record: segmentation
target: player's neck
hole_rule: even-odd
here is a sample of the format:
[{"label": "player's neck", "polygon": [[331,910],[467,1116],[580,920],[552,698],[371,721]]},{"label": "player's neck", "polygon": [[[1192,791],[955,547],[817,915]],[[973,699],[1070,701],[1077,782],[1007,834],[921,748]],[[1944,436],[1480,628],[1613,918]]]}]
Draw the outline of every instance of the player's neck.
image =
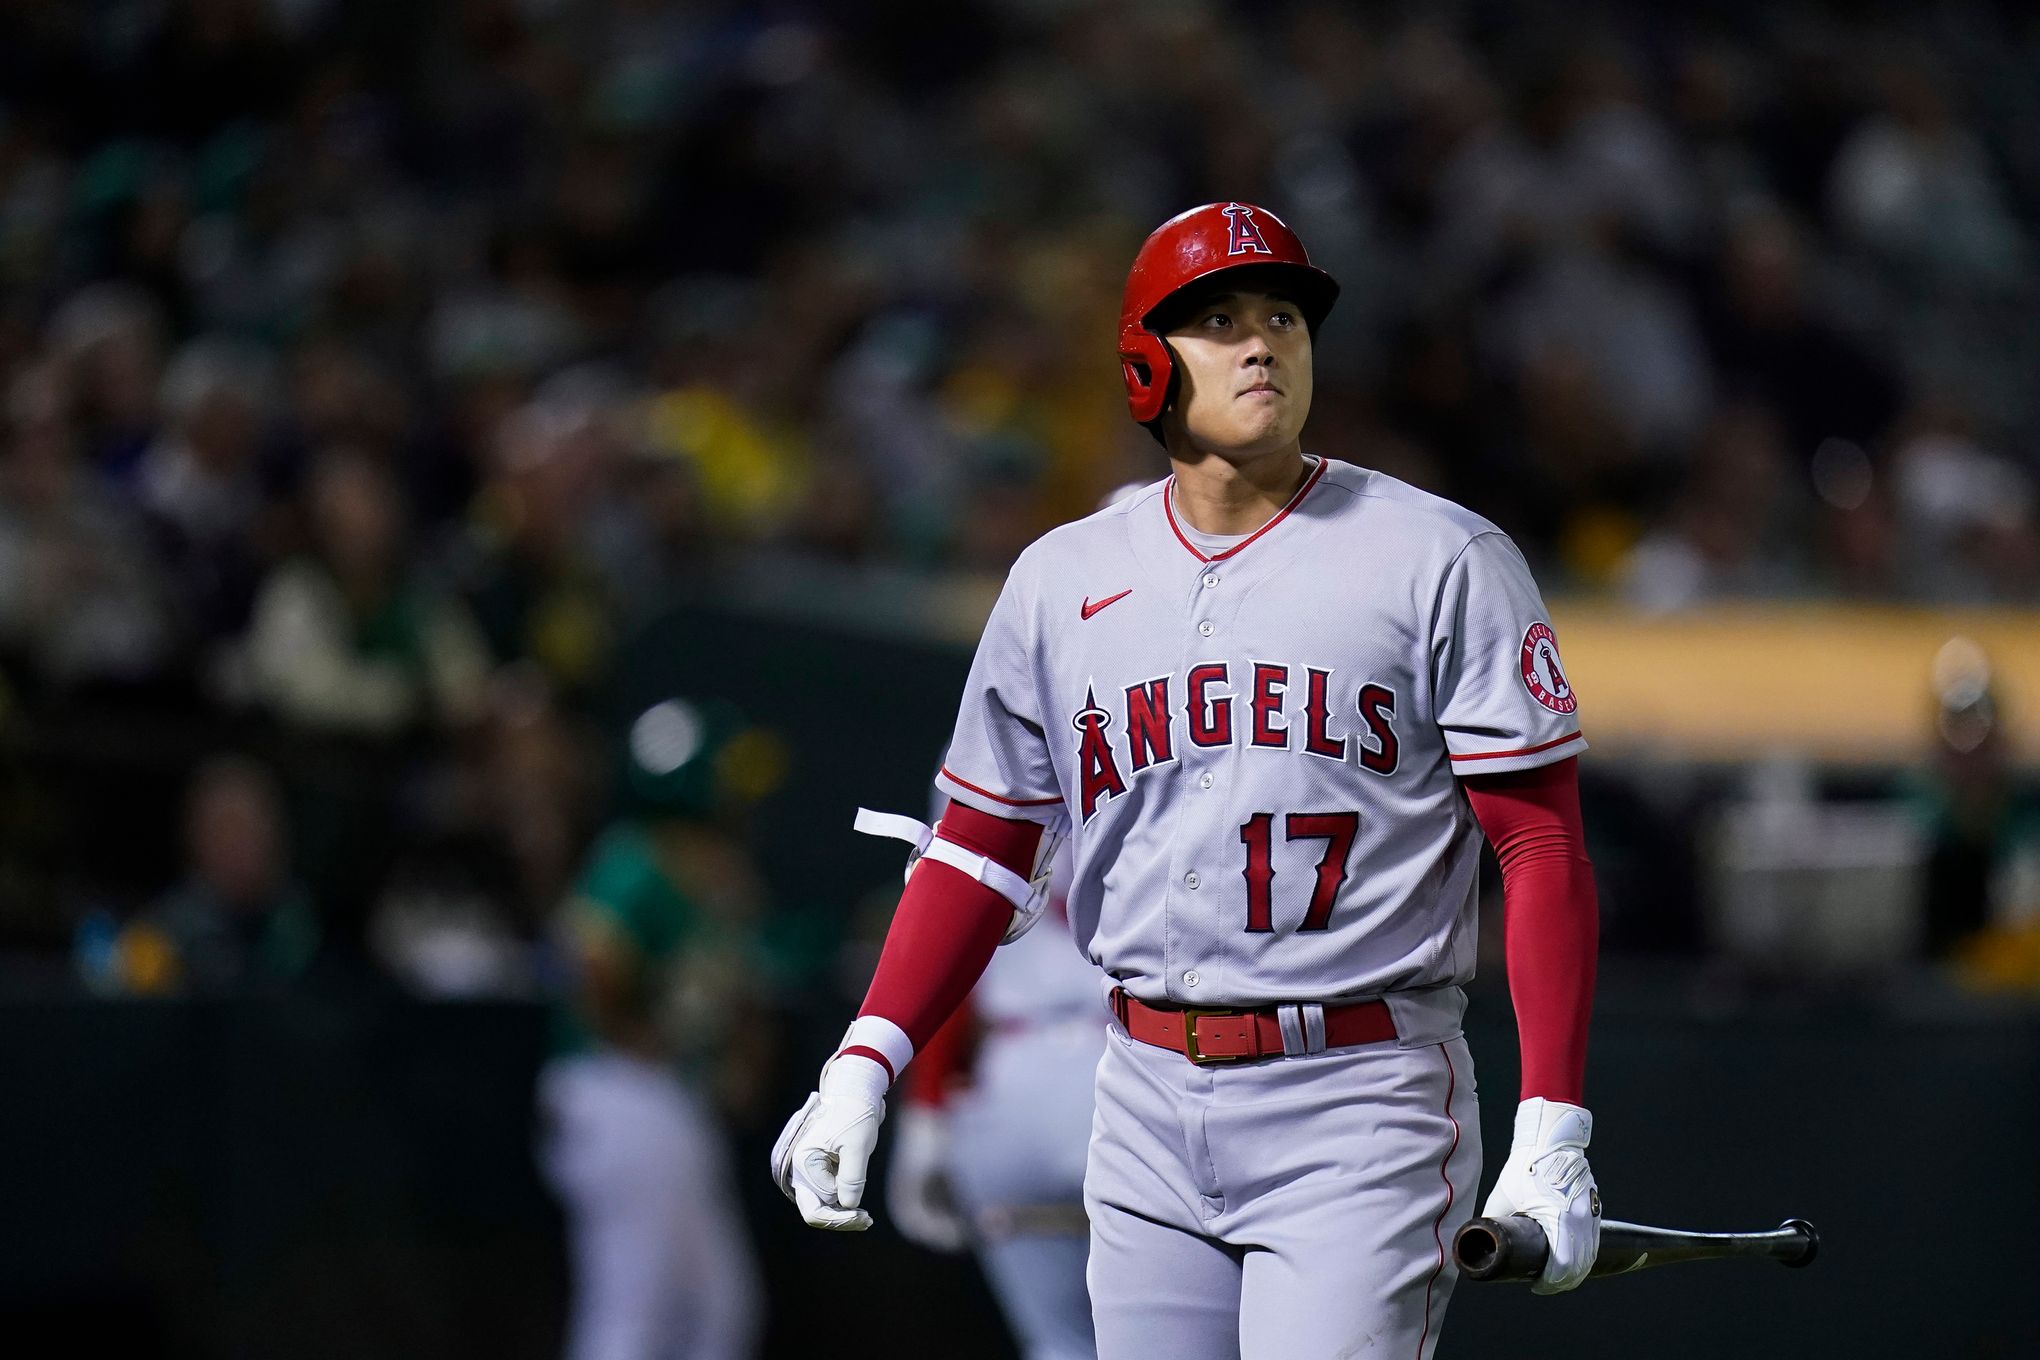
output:
[{"label": "player's neck", "polygon": [[1176,514],[1199,532],[1217,535],[1250,534],[1270,521],[1296,493],[1311,469],[1297,442],[1273,452],[1234,462],[1213,454],[1172,450],[1170,457],[1175,476],[1174,507]]}]

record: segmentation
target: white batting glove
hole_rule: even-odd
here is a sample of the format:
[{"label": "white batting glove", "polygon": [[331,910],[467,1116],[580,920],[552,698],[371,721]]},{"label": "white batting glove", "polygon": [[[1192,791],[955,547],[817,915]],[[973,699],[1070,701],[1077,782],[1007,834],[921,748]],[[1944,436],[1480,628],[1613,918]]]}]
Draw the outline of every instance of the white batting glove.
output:
[{"label": "white batting glove", "polygon": [[869,1212],[860,1207],[870,1161],[885,1114],[884,1098],[889,1082],[884,1068],[862,1055],[838,1055],[825,1064],[817,1089],[787,1124],[773,1147],[771,1162],[774,1179],[810,1226],[837,1231],[864,1231],[873,1223]]},{"label": "white batting glove", "polygon": [[1601,1222],[1598,1190],[1585,1154],[1593,1126],[1591,1114],[1581,1107],[1534,1097],[1519,1104],[1510,1153],[1482,1212],[1486,1217],[1529,1216],[1543,1228],[1549,1249],[1544,1268],[1532,1292],[1551,1295],[1573,1289],[1587,1277],[1598,1252]]},{"label": "white batting glove", "polygon": [[960,1252],[968,1242],[968,1223],[956,1201],[945,1165],[950,1142],[949,1117],[939,1109],[909,1104],[901,1113],[890,1154],[886,1182],[886,1204],[893,1223],[906,1238],[925,1249],[948,1253]]}]

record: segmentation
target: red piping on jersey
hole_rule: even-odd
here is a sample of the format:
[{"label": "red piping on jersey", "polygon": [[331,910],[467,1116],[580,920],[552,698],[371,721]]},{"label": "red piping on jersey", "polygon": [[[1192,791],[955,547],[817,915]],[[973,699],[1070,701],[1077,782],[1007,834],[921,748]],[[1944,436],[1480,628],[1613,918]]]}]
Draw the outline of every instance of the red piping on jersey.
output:
[{"label": "red piping on jersey", "polygon": [[1456,1072],[1446,1045],[1442,1043],[1437,1046],[1446,1061],[1448,1069],[1448,1090],[1445,1103],[1445,1112],[1453,1127],[1453,1138],[1441,1163],[1441,1179],[1445,1182],[1446,1200],[1434,1224],[1434,1239],[1437,1244],[1437,1263],[1431,1276],[1427,1281],[1424,1326],[1417,1350],[1417,1360],[1423,1360],[1431,1317],[1431,1300],[1433,1288],[1445,1262],[1445,1249],[1442,1237],[1442,1223],[1449,1214],[1455,1198],[1455,1191],[1449,1177],[1449,1163],[1459,1144],[1461,1132],[1456,1116],[1450,1110],[1456,1087]]},{"label": "red piping on jersey", "polygon": [[1325,473],[1330,461],[1320,457],[1317,466],[1282,509],[1258,530],[1238,544],[1214,556],[1207,556],[1184,535],[1173,513],[1173,487],[1176,481],[1173,473],[1163,496],[1165,512],[1170,526],[1183,547],[1201,562],[1209,563],[1223,561],[1236,555],[1271,530],[1292,512]]},{"label": "red piping on jersey", "polygon": [[946,765],[941,768],[940,773],[964,789],[1007,806],[1020,807],[1051,806],[1060,804],[1064,801],[1060,796],[1034,800],[1016,800],[989,791],[962,779],[947,769]]},{"label": "red piping on jersey", "polygon": [[1472,761],[1503,758],[1537,753],[1553,748],[1582,737],[1583,733],[1577,730],[1575,732],[1554,740],[1528,747],[1501,751],[1465,754],[1452,754],[1449,758],[1453,761]]}]

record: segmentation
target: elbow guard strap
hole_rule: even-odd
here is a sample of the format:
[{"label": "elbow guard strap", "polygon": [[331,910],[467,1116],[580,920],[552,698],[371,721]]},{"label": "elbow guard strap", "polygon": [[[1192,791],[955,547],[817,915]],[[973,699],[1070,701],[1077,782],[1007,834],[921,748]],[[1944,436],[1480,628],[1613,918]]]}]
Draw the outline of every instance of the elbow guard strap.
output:
[{"label": "elbow guard strap", "polygon": [[903,840],[912,845],[905,874],[908,879],[919,862],[925,858],[947,864],[996,892],[1013,906],[1014,918],[1002,942],[1010,942],[1030,928],[1046,904],[1047,867],[1051,857],[1044,842],[1044,852],[1038,860],[1042,870],[1033,882],[993,859],[941,837],[934,828],[910,816],[879,812],[859,807],[853,826],[857,832]]}]

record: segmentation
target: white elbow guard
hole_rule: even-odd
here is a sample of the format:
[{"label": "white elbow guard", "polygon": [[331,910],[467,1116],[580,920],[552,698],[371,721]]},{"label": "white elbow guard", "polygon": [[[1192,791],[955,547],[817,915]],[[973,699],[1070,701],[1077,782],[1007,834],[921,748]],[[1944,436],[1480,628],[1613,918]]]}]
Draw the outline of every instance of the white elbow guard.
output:
[{"label": "white elbow guard", "polygon": [[1062,836],[1044,829],[1029,878],[1024,878],[1003,864],[938,835],[936,829],[910,816],[878,812],[859,807],[853,828],[861,833],[904,840],[911,845],[905,876],[909,881],[916,865],[924,858],[948,864],[995,891],[1012,905],[1013,916],[1000,943],[1011,943],[1029,930],[1045,911],[1054,854]]}]

